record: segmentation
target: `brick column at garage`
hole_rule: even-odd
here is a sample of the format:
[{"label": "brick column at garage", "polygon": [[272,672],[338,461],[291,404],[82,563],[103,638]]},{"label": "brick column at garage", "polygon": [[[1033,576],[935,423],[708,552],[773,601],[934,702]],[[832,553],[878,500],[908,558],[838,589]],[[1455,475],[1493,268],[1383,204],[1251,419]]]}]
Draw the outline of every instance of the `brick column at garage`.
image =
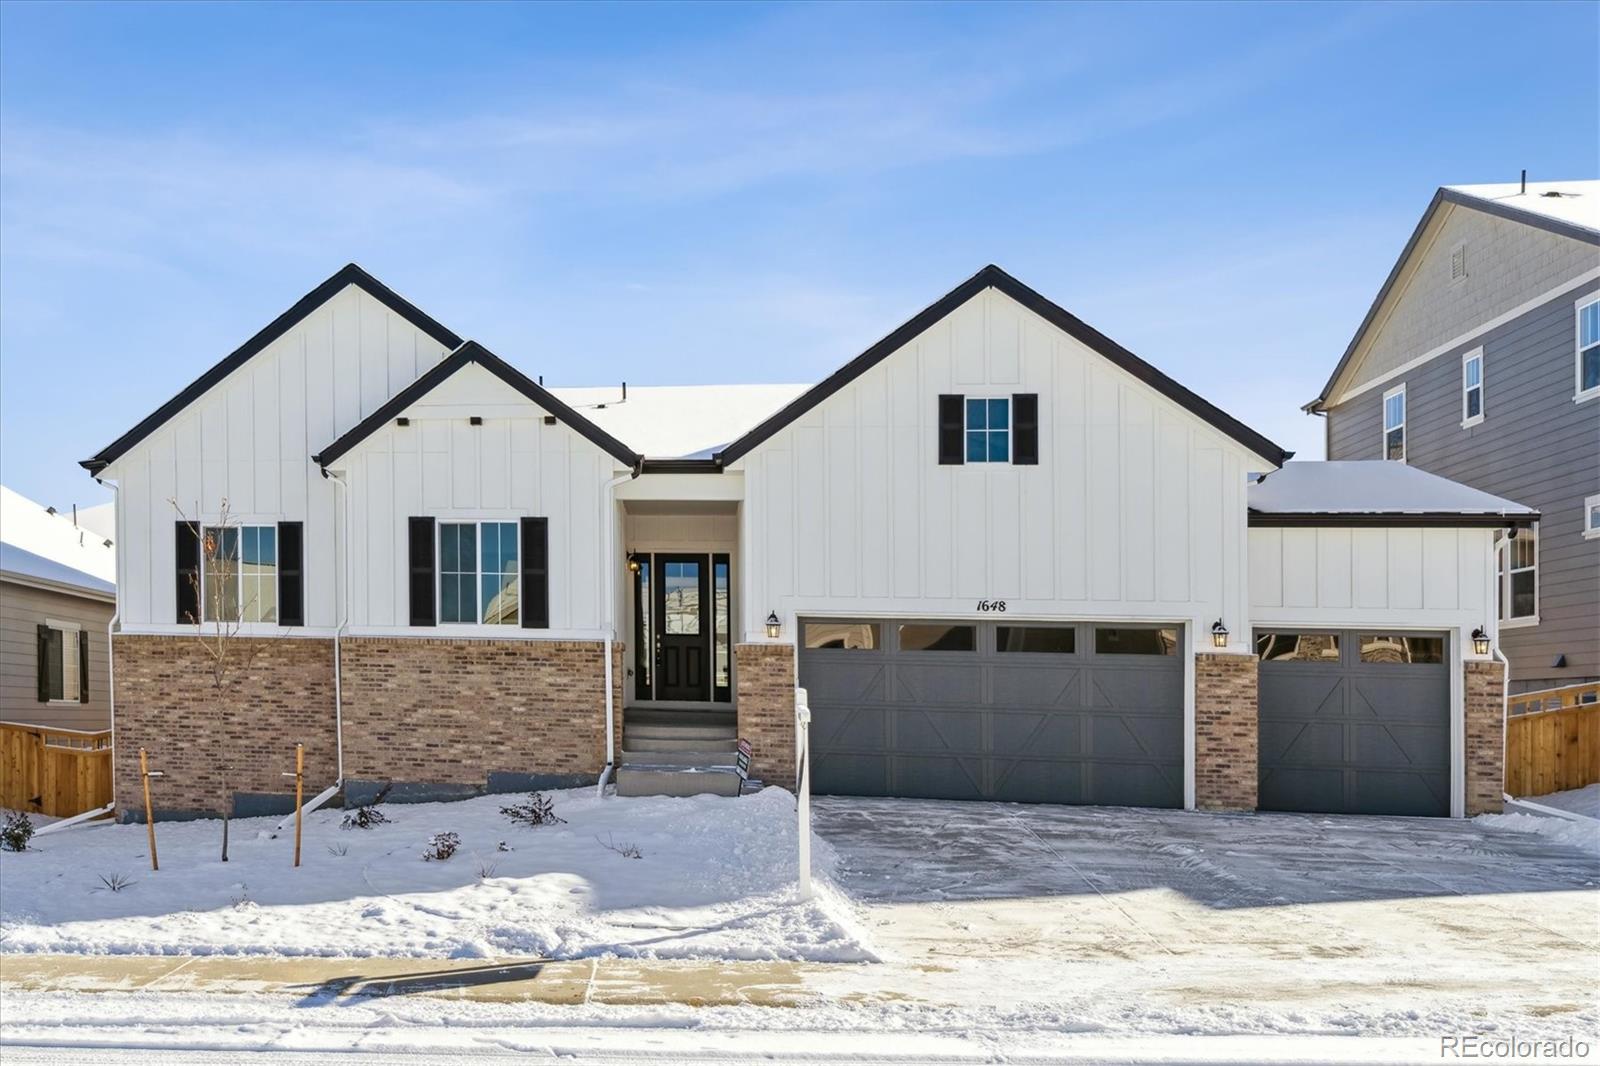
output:
[{"label": "brick column at garage", "polygon": [[1503,807],[1505,706],[1503,698],[1504,666],[1496,660],[1466,660],[1464,664],[1465,814],[1469,817],[1485,813],[1500,813]]},{"label": "brick column at garage", "polygon": [[739,737],[749,740],[752,748],[751,775],[766,784],[793,790],[794,782],[796,651],[792,644],[751,643],[735,645],[736,686],[735,699]]},{"label": "brick column at garage", "polygon": [[1257,659],[1251,655],[1205,653],[1195,656],[1195,803],[1199,809],[1226,810],[1254,810],[1257,805],[1258,779],[1258,700]]}]

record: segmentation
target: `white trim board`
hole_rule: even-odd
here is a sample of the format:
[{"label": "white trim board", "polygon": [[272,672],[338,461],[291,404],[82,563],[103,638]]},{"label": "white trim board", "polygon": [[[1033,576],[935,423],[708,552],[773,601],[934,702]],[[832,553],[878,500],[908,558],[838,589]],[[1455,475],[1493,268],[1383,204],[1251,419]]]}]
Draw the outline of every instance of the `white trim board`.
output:
[{"label": "white trim board", "polygon": [[1491,319],[1368,382],[1342,392],[1337,399],[1329,399],[1320,406],[1324,410],[1336,406],[1385,384],[1508,322],[1574,290],[1600,277],[1600,268],[1594,268]]}]

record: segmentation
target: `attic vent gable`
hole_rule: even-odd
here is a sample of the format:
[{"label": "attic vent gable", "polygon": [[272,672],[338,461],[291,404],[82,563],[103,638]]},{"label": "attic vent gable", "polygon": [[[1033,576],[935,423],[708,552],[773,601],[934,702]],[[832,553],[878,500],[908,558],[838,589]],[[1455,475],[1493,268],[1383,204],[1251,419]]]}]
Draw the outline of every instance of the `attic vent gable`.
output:
[{"label": "attic vent gable", "polygon": [[1459,244],[1452,249],[1450,257],[1450,280],[1455,283],[1467,277],[1467,260],[1465,244]]}]

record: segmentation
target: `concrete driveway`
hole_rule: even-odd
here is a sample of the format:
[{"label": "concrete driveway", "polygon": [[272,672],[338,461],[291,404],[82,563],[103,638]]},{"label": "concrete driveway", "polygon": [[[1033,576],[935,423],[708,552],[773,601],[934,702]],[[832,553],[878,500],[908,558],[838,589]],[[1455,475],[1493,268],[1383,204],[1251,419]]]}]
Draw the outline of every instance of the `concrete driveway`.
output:
[{"label": "concrete driveway", "polygon": [[829,797],[816,801],[816,829],[836,852],[836,879],[859,902],[880,950],[923,973],[919,996],[956,1001],[970,996],[1013,1009],[1067,1011],[1090,1020],[1132,1008],[1207,1018],[1235,1028],[1250,1014],[1267,1027],[1409,1010],[1423,1031],[1434,1016],[1442,1030],[1479,1015],[1542,1028],[1593,1030],[1600,987],[1600,857],[1524,833],[1463,821],[1272,814],[1222,815],[1147,810]]}]

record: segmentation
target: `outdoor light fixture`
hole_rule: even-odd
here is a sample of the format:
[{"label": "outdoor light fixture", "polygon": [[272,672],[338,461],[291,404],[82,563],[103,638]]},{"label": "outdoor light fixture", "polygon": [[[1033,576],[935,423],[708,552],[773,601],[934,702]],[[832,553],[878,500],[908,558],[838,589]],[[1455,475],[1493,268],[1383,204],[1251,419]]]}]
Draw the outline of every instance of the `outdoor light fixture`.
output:
[{"label": "outdoor light fixture", "polygon": [[634,553],[629,552],[627,555],[627,567],[630,572],[637,574],[641,569],[641,563]]},{"label": "outdoor light fixture", "polygon": [[1490,637],[1480,625],[1472,632],[1471,637],[1475,653],[1480,656],[1487,656],[1490,651]]},{"label": "outdoor light fixture", "polygon": [[1219,618],[1211,628],[1211,633],[1213,641],[1214,647],[1219,648],[1226,648],[1228,641],[1229,632]]},{"label": "outdoor light fixture", "polygon": [[775,611],[771,611],[767,617],[765,624],[767,637],[770,639],[776,639],[780,636],[781,630],[781,622]]}]

